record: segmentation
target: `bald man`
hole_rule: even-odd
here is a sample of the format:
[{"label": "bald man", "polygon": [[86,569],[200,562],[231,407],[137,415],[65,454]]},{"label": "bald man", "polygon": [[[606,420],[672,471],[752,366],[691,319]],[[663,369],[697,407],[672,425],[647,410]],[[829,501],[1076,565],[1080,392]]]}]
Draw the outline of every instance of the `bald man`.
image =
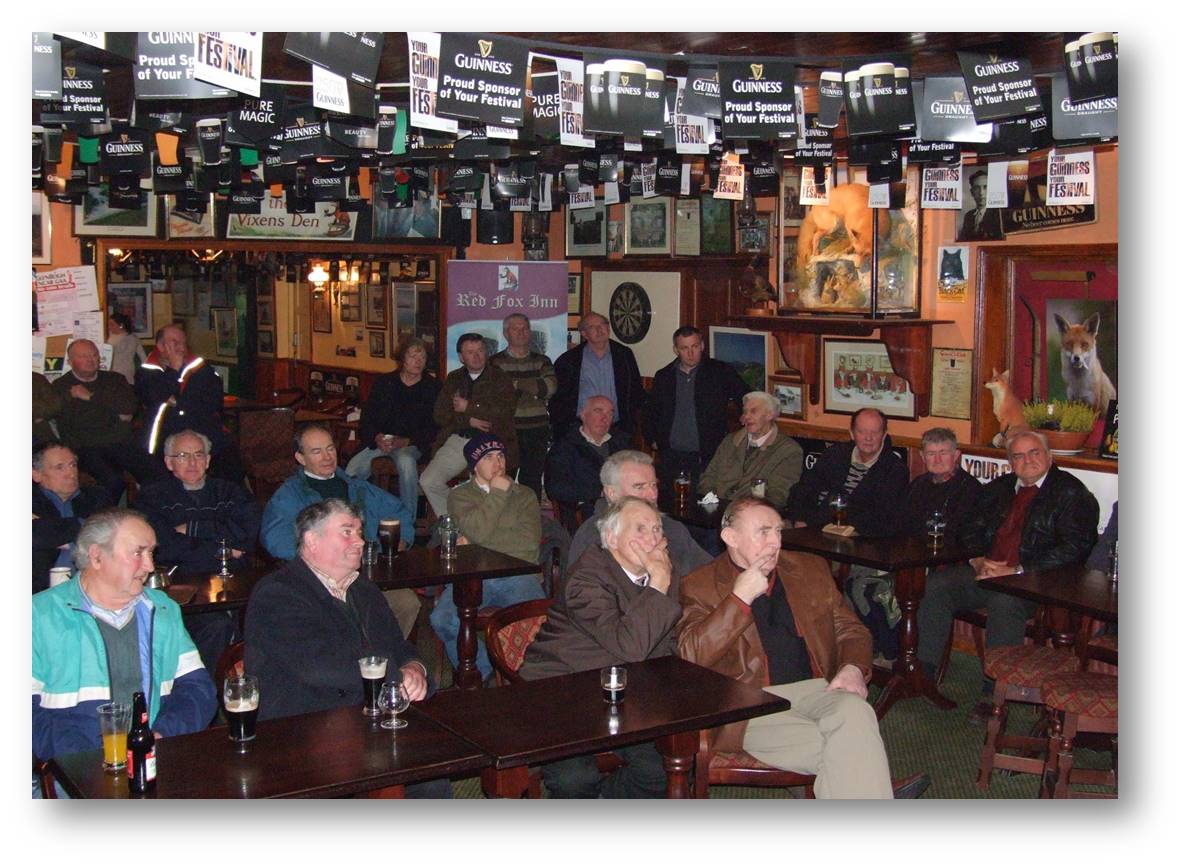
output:
[{"label": "bald man", "polygon": [[578,415],[589,398],[596,395],[606,396],[612,403],[616,420],[622,432],[631,437],[635,430],[636,416],[645,399],[638,367],[632,350],[610,338],[610,324],[602,314],[592,312],[582,318],[579,329],[584,342],[562,354],[555,363],[557,390],[549,403],[553,440],[560,441],[575,424]]}]

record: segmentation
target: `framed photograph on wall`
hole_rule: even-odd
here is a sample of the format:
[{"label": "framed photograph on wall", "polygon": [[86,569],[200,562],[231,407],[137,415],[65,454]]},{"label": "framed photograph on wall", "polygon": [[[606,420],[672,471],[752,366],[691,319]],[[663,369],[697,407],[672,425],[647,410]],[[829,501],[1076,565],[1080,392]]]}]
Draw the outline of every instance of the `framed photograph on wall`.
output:
[{"label": "framed photograph on wall", "polygon": [[566,213],[566,257],[593,256],[603,256],[606,252],[606,210],[602,200],[597,200],[592,208],[573,209],[568,207]]},{"label": "framed photograph on wall", "polygon": [[675,253],[680,256],[698,256],[701,252],[701,202],[697,199],[677,199],[675,206]]},{"label": "framed photograph on wall", "polygon": [[800,168],[786,165],[782,178],[782,206],[783,226],[788,227],[796,227],[801,225],[805,215],[805,207],[800,204]]},{"label": "framed photograph on wall", "polygon": [[804,419],[804,384],[800,382],[789,382],[770,378],[771,392],[776,398],[780,407],[780,416],[800,419]]},{"label": "framed photograph on wall", "polygon": [[107,236],[154,237],[157,233],[157,196],[148,190],[144,195],[145,205],[139,209],[123,209],[111,208],[108,203],[107,184],[88,186],[82,204],[74,206],[74,233],[78,236]]},{"label": "framed photograph on wall", "polygon": [[582,306],[582,274],[572,274],[568,273],[568,315],[580,315]]},{"label": "framed photograph on wall", "polygon": [[737,251],[748,254],[769,254],[770,240],[773,221],[771,213],[761,212],[755,217],[750,225],[737,227]]},{"label": "framed photograph on wall", "polygon": [[733,366],[750,390],[767,390],[768,334],[747,329],[718,326],[711,326],[709,335],[710,339],[710,356]]},{"label": "framed photograph on wall", "polygon": [[257,296],[257,317],[256,322],[258,327],[269,327],[274,326],[275,321],[274,314],[274,298],[269,296]]},{"label": "framed photograph on wall", "polygon": [[32,191],[32,264],[46,264],[51,263],[51,223],[50,202],[44,192]]},{"label": "framed photograph on wall", "polygon": [[669,255],[672,250],[672,221],[673,199],[666,197],[657,197],[648,199],[636,199],[626,204],[624,251],[626,255],[649,254],[660,254]]},{"label": "framed photograph on wall", "polygon": [[877,408],[888,416],[913,420],[917,418],[915,398],[906,380],[895,374],[885,344],[878,341],[823,338],[823,379],[824,409],[827,413],[852,414],[863,408]]},{"label": "framed photograph on wall", "polygon": [[440,237],[441,215],[440,198],[435,194],[416,193],[411,207],[392,207],[374,184],[373,195],[371,238],[375,240],[404,239],[435,239]]},{"label": "framed photograph on wall", "polygon": [[108,312],[119,312],[131,319],[136,337],[148,338],[154,335],[151,282],[127,282],[109,281],[106,287]]},{"label": "framed photograph on wall", "polygon": [[359,285],[343,285],[339,289],[338,301],[339,305],[339,318],[342,323],[356,323],[362,321],[362,312],[360,290]]},{"label": "framed photograph on wall", "polygon": [[332,312],[330,291],[326,290],[313,290],[311,298],[311,316],[313,332],[322,333],[332,333]]},{"label": "framed photograph on wall", "polygon": [[237,357],[238,349],[237,311],[233,308],[220,308],[212,310],[216,340],[216,354],[223,357]]},{"label": "framed photograph on wall", "polygon": [[389,318],[388,312],[387,287],[384,283],[372,283],[366,286],[366,301],[365,322],[367,327],[385,329]]},{"label": "framed photograph on wall", "polygon": [[384,358],[386,355],[386,335],[385,331],[368,331],[369,335],[369,356],[375,358]]},{"label": "framed photograph on wall", "polygon": [[734,233],[732,225],[732,201],[725,199],[715,199],[712,194],[704,193],[700,199],[701,209],[701,254],[712,254],[729,255],[734,253]]},{"label": "framed photograph on wall", "polygon": [[206,212],[202,213],[176,209],[176,195],[164,195],[166,212],[165,221],[167,239],[211,238],[215,236],[214,216],[215,210],[212,192],[208,197]]},{"label": "framed photograph on wall", "polygon": [[257,352],[260,356],[275,357],[275,335],[273,330],[259,330],[257,333]]}]

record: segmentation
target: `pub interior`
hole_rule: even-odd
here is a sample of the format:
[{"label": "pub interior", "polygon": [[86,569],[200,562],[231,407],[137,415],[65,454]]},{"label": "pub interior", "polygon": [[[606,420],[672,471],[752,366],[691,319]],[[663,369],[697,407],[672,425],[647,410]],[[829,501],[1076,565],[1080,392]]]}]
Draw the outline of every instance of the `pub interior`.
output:
[{"label": "pub interior", "polygon": [[[1118,200],[1117,33],[33,32],[33,620],[32,797],[67,798],[447,797],[972,798],[1117,797]],[[143,717],[110,708],[144,696]]]}]

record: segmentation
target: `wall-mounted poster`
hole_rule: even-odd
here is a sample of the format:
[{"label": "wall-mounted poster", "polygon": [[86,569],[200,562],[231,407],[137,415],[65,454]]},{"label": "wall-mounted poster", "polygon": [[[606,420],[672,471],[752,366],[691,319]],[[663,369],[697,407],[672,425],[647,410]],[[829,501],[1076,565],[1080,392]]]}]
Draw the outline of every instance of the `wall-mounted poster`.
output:
[{"label": "wall-mounted poster", "polygon": [[257,299],[257,315],[256,319],[258,327],[269,327],[274,326],[274,297],[259,296]]},{"label": "wall-mounted poster", "polygon": [[572,274],[568,273],[568,315],[580,315],[582,307],[582,274]]},{"label": "wall-mounted poster", "polygon": [[382,358],[386,357],[385,342],[385,331],[367,331],[369,334],[369,357]]},{"label": "wall-mounted poster", "polygon": [[275,357],[275,335],[273,330],[259,330],[257,333],[257,352],[261,356]]},{"label": "wall-mounted poster", "polygon": [[312,331],[318,333],[332,333],[332,314],[331,297],[328,290],[313,290],[311,298],[311,309]]},{"label": "wall-mounted poster", "polygon": [[666,197],[656,197],[641,201],[632,201],[626,205],[624,253],[630,255],[643,254],[670,254],[672,247],[672,239],[671,220],[673,199]]},{"label": "wall-mounted poster", "polygon": [[972,363],[973,351],[969,349],[943,348],[933,348],[932,367],[932,388],[930,416],[970,420],[974,390]]},{"label": "wall-mounted poster", "polygon": [[675,253],[680,256],[698,256],[701,252],[701,202],[697,199],[677,199],[675,205]]},{"label": "wall-mounted poster", "polygon": [[371,235],[373,240],[419,238],[436,239],[440,237],[441,215],[440,200],[436,194],[415,193],[412,206],[399,208],[390,206],[383,195],[374,186]]},{"label": "wall-mounted poster", "polygon": [[768,254],[771,231],[773,221],[771,213],[760,213],[747,225],[737,227],[737,247],[740,252],[750,254]]},{"label": "wall-mounted poster", "polygon": [[916,419],[915,399],[906,380],[895,374],[885,344],[879,341],[863,340],[844,340],[823,338],[824,410],[828,413],[853,414],[866,407],[877,408],[890,417]]},{"label": "wall-mounted poster", "polygon": [[314,239],[324,241],[353,241],[358,218],[355,213],[340,210],[336,201],[317,201],[313,213],[288,213],[285,201],[286,193],[277,198],[265,196],[258,214],[231,213],[227,225],[227,239]]},{"label": "wall-mounted poster", "polygon": [[362,321],[362,314],[360,288],[357,284],[342,284],[339,289],[338,297],[339,311],[339,318],[342,323],[356,323]]},{"label": "wall-mounted poster", "polygon": [[107,184],[88,186],[82,204],[74,206],[74,233],[78,236],[108,236],[155,237],[157,232],[157,196],[149,192],[143,195],[144,206],[138,209],[127,209],[111,208],[108,203]]},{"label": "wall-mounted poster", "polygon": [[948,302],[965,303],[967,298],[967,275],[969,271],[969,246],[941,246],[938,250],[937,302]]},{"label": "wall-mounted poster", "polygon": [[223,357],[236,357],[238,352],[237,310],[232,308],[225,309],[212,309],[216,339],[216,353]]},{"label": "wall-mounted poster", "polygon": [[770,381],[772,393],[776,398],[780,407],[780,416],[798,419],[804,419],[804,411],[803,382],[784,382],[776,380]]},{"label": "wall-mounted poster", "polygon": [[704,193],[701,198],[701,254],[710,254],[731,255],[734,250],[734,234],[732,224],[732,201],[724,199],[717,199],[713,195]]},{"label": "wall-mounted poster", "polygon": [[569,206],[566,210],[566,257],[591,256],[603,256],[606,252],[606,212],[603,200],[596,200],[594,207],[574,209]]},{"label": "wall-mounted poster", "polygon": [[166,235],[168,239],[211,238],[215,236],[213,195],[211,192],[205,213],[196,213],[175,208],[176,196],[172,195],[164,196],[166,200]]},{"label": "wall-mounted poster", "polygon": [[134,336],[141,338],[154,336],[153,323],[151,282],[128,282],[108,281],[106,289],[108,312],[119,312],[130,318],[134,328]]},{"label": "wall-mounted poster", "polygon": [[681,274],[673,272],[599,270],[590,274],[591,294],[591,310],[605,316],[609,322],[612,338],[628,346],[633,352],[642,376],[651,376],[671,361],[670,334],[681,324]]},{"label": "wall-mounted poster", "polygon": [[710,326],[710,356],[733,366],[747,386],[748,390],[767,390],[767,376],[768,334],[740,328]]},{"label": "wall-mounted poster", "polygon": [[447,297],[444,311],[446,327],[446,369],[451,371],[461,366],[456,350],[456,340],[463,332],[481,333],[491,354],[506,347],[502,324],[504,318],[511,313],[523,313],[530,319],[531,349],[556,360],[566,349],[568,297],[567,262],[487,261],[449,260],[447,264]]},{"label": "wall-mounted poster", "polygon": [[805,208],[800,202],[800,171],[791,169],[783,171],[782,184],[782,204],[783,224],[787,227],[793,227],[800,226],[805,216]]},{"label": "wall-mounted poster", "polygon": [[44,264],[51,263],[51,218],[49,202],[47,197],[43,192],[32,191],[32,264]]}]

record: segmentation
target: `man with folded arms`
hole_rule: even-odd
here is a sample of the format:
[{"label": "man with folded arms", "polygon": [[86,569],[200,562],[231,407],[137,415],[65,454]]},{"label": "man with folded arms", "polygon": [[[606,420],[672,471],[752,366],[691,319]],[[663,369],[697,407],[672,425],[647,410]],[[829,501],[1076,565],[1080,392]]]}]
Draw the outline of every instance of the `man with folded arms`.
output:
[{"label": "man with folded arms", "polygon": [[[754,684],[791,702],[790,710],[721,728],[713,745],[723,752],[745,751],[762,762],[786,770],[816,774],[814,788],[817,798],[892,798],[893,794],[888,763],[874,711],[866,700],[872,660],[870,635],[837,591],[826,562],[815,556],[781,550],[782,517],[764,500],[745,495],[732,501],[723,515],[721,537],[727,549],[714,562],[689,574],[681,583],[682,616],[677,631],[678,653],[686,659],[743,682]],[[915,797],[928,785],[926,776],[911,779],[897,797]]]},{"label": "man with folded arms", "polygon": [[[448,511],[461,535],[460,542],[476,544],[532,563],[538,563],[541,538],[541,520],[538,502],[532,490],[512,480],[506,472],[505,445],[497,436],[483,433],[468,440],[464,448],[464,454],[472,475],[470,480],[453,488],[448,496]],[[545,597],[538,574],[524,574],[486,580],[482,584],[483,606],[502,607]],[[457,639],[460,627],[459,614],[454,601],[453,586],[448,585],[438,599],[430,617],[432,626],[444,645],[454,669],[459,665]],[[488,678],[493,671],[483,642],[478,641],[476,664],[482,678]]]},{"label": "man with folded arms", "polygon": [[163,737],[200,731],[208,726],[218,706],[213,684],[183,624],[180,608],[165,592],[143,587],[153,567],[154,531],[138,512],[122,509],[107,509],[90,517],[79,532],[75,553],[80,575],[32,598],[32,751],[39,759],[101,747],[96,706],[107,701],[131,704],[134,691],[143,691],[148,701],[149,720],[154,732]]},{"label": "man with folded arms", "polygon": [[503,318],[503,331],[508,347],[489,358],[491,362],[509,375],[516,394],[514,421],[520,462],[519,482],[531,489],[539,496],[542,489],[542,478],[546,456],[551,443],[548,407],[548,400],[556,393],[557,383],[553,366],[547,355],[531,350],[530,319],[524,313],[513,313]]},{"label": "man with folded arms", "polygon": [[79,487],[78,460],[69,448],[52,440],[33,449],[32,460],[32,593],[49,588],[49,574],[52,567],[74,567],[74,557],[71,548],[86,518],[114,503],[102,486]]},{"label": "man with folded arms", "polygon": [[[402,684],[410,701],[419,701],[430,695],[426,668],[402,632],[380,590],[358,573],[365,539],[360,510],[338,498],[329,498],[304,507],[295,518],[298,554],[277,571],[259,581],[252,594],[245,623],[245,672],[258,677],[260,690],[259,717],[265,719],[363,705],[363,686],[358,659],[373,655],[387,657],[386,682]],[[441,780],[407,786],[408,797],[451,797],[449,782]]]},{"label": "man with folded arms", "polygon": [[[527,650],[520,673],[524,679],[539,679],[674,654],[674,630],[682,611],[677,601],[678,576],[670,561],[659,512],[647,501],[627,496],[608,507],[598,522],[602,546],[591,546],[572,567],[537,637]],[[593,756],[583,756],[544,765],[541,773],[552,798],[651,798],[665,795],[666,776],[662,759],[651,742],[616,749],[625,765],[606,777],[599,773]]]}]

